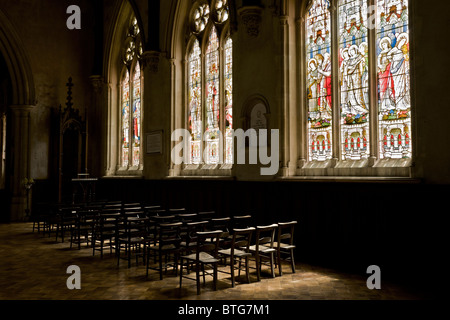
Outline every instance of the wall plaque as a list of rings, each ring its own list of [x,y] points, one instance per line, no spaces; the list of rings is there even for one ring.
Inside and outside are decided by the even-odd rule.
[[[163,152],[163,131],[156,131],[148,133],[147,132],[146,139],[146,153],[149,154],[162,154]]]

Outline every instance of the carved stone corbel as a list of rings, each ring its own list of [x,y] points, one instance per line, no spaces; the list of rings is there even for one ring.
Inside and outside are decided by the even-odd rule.
[[[151,73],[157,73],[159,69],[160,53],[161,52],[155,51],[145,51],[142,55],[142,59],[143,67],[144,69],[148,67]]]
[[[93,75],[89,77],[91,85],[93,89],[95,94],[99,94],[102,93],[103,87],[103,78],[99,75]]]
[[[246,6],[239,9],[238,13],[241,18],[243,23],[246,28],[247,33],[251,38],[255,38],[259,35],[260,27],[262,20],[262,8],[258,6]]]

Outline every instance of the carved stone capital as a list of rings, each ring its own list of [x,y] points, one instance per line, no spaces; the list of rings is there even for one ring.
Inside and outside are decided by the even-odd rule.
[[[12,111],[14,115],[21,118],[24,117],[29,117],[31,112],[35,107],[34,105],[12,105],[10,106],[9,107],[11,111]]]
[[[251,38],[255,38],[259,35],[260,27],[262,20],[262,8],[257,6],[246,6],[239,9],[238,12],[246,29],[247,33]]]
[[[144,69],[148,67],[151,73],[157,73],[159,68],[160,55],[161,53],[157,51],[145,51],[142,55],[142,59],[143,67]]]

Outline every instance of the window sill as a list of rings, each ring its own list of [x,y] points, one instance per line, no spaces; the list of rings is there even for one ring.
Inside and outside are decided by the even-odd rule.
[[[324,162],[308,162],[301,168],[297,168],[295,177],[304,177],[308,178],[313,177],[341,177],[366,179],[371,177],[375,177],[378,179],[395,178],[408,179],[412,177],[411,169],[413,165],[412,159],[390,159],[376,160],[371,166],[371,160],[367,160],[351,161],[352,160],[338,161],[329,160]]]
[[[189,164],[184,167],[181,171],[179,176],[190,177],[232,177],[232,164],[214,164],[210,165],[204,164],[192,165],[194,164]]]
[[[143,178],[143,170],[142,166],[135,166],[131,167],[118,167],[116,171],[110,174],[109,174],[105,177],[112,178]]]
[[[400,183],[417,184],[422,183],[420,179],[411,178],[407,177],[391,177],[369,176],[292,176],[288,177],[280,177],[276,179],[279,181],[286,181],[309,182],[324,182],[347,183]]]

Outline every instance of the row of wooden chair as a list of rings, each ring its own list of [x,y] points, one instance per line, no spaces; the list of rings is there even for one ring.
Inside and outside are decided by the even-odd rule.
[[[76,244],[80,250],[83,243],[92,248],[93,256],[98,250],[103,259],[104,249],[108,247],[111,254],[115,253],[118,267],[121,260],[126,259],[130,268],[132,259],[136,258],[136,265],[141,258],[148,278],[150,270],[158,270],[160,280],[170,267],[177,276],[180,271],[180,289],[184,278],[197,280],[197,293],[200,294],[200,279],[212,274],[214,287],[216,289],[218,266],[220,264],[229,266],[229,271],[223,269],[219,270],[231,275],[231,286],[235,286],[235,272],[245,271],[247,283],[249,281],[249,268],[256,268],[257,281],[260,281],[262,266],[267,264],[270,268],[270,275],[275,278],[275,268],[278,268],[279,275],[283,275],[282,262],[289,261],[293,272],[295,272],[294,250],[294,230],[296,221],[278,223],[264,226],[254,226],[252,215],[247,214],[225,217],[217,217],[214,211],[190,213],[185,208],[163,209],[159,206],[134,203],[108,202],[108,203],[85,206],[60,206],[55,213],[42,220],[44,234],[56,229],[56,241],[60,238],[64,242],[65,233],[70,232],[70,247]],[[191,277],[191,270],[195,271],[195,278]],[[251,260],[255,262],[254,267],[250,265]]]
[[[184,278],[197,281],[197,293],[200,294],[201,277],[205,283],[205,275],[213,276],[213,283],[216,290],[218,267],[220,263],[228,265],[230,271],[219,270],[231,274],[231,286],[235,287],[235,270],[245,270],[247,282],[250,282],[249,278],[250,260],[254,259],[257,272],[257,281],[261,281],[261,266],[267,263],[270,267],[271,276],[275,277],[274,267],[278,267],[279,275],[283,275],[282,266],[283,261],[289,261],[293,272],[295,273],[295,267],[294,252],[295,248],[294,239],[294,229],[297,223],[296,221],[280,223],[264,226],[249,227],[231,230],[215,229],[213,223],[205,221],[201,222],[190,222],[185,225],[181,222],[161,224],[158,242],[148,247],[147,258],[147,278],[149,269],[159,270],[160,279],[163,279],[163,271],[170,267],[175,271],[175,276],[180,270],[180,289]],[[155,267],[151,267],[150,260],[152,256],[160,263]],[[195,270],[195,278],[190,275],[190,269]],[[185,235],[181,235],[185,227]],[[251,241],[254,235],[255,240]]]

